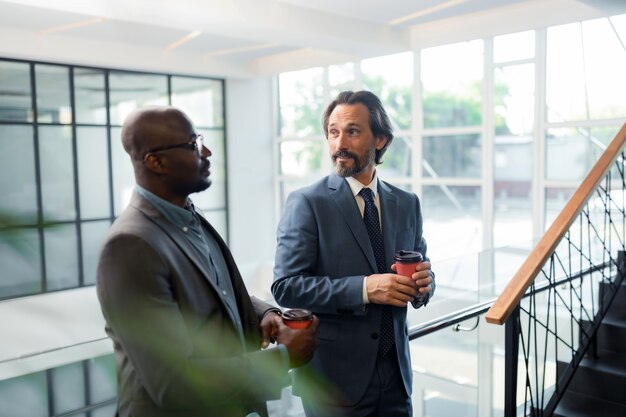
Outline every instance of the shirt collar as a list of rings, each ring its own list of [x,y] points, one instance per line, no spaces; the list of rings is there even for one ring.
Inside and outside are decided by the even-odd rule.
[[[368,184],[364,185],[356,179],[352,177],[346,177],[346,180],[355,198],[360,192],[363,188],[367,188],[371,189],[373,193],[373,197],[376,198],[378,192],[377,189],[377,174],[374,170],[373,180]]]
[[[138,194],[139,194],[155,206],[155,207],[162,215],[176,226],[182,228],[190,225],[194,222],[193,205],[190,199],[188,198],[184,208],[175,205],[161,198],[140,186],[136,184],[135,188]]]

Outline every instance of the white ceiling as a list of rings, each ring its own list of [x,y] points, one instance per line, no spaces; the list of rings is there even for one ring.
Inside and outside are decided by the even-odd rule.
[[[122,68],[234,77],[246,77],[401,52],[416,48],[598,17],[626,13],[626,0],[81,0],[0,0],[0,56]],[[200,32],[196,37],[171,50],[167,47],[194,31]]]

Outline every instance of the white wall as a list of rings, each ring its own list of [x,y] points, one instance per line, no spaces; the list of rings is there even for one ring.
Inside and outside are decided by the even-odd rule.
[[[272,77],[243,80],[226,80],[226,117],[229,227],[229,245],[250,292],[265,299],[270,298],[271,273],[276,242],[275,238],[277,221],[275,217],[273,181],[274,164],[273,137]]]

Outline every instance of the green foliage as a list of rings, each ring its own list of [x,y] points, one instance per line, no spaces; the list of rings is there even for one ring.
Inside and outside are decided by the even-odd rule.
[[[464,97],[452,95],[444,91],[440,92],[425,94],[423,99],[424,117],[424,128],[447,127],[476,126],[481,124],[481,105],[480,101],[473,97]]]

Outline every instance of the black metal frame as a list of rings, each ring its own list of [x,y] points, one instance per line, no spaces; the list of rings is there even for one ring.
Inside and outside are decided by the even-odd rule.
[[[216,130],[222,132],[226,159],[224,163],[227,168],[226,99],[225,79],[210,77],[202,77],[195,75],[149,72],[87,66],[15,59],[9,58],[0,58],[0,61],[28,64],[29,68],[31,100],[31,106],[33,110],[33,122],[13,121],[0,121],[0,125],[17,125],[32,126],[34,151],[37,207],[37,218],[35,224],[20,225],[11,229],[37,229],[38,233],[41,283],[39,291],[7,296],[0,294],[0,300],[15,298],[50,292],[59,291],[91,285],[85,283],[84,269],[83,264],[82,223],[107,221],[112,222],[115,218],[115,200],[113,178],[112,145],[112,139],[111,129],[120,126],[111,124],[110,105],[110,89],[109,78],[112,73],[125,73],[137,75],[157,75],[166,77],[167,85],[167,100],[171,104],[172,97],[172,77],[180,77],[219,81],[221,86],[222,102],[221,115],[224,122],[222,127],[216,128],[205,128],[205,130]],[[49,221],[44,218],[43,207],[41,161],[39,142],[39,126],[70,126],[72,136],[73,172],[74,176],[73,187],[75,202],[76,217],[72,220],[60,221]],[[107,162],[109,169],[108,184],[109,194],[109,215],[105,217],[85,219],[81,218],[80,198],[76,128],[89,126],[100,127],[106,129],[106,135],[108,155],[101,157],[107,157]],[[78,280],[78,285],[55,290],[49,289],[46,267],[45,231],[48,226],[74,225],[77,238]],[[56,123],[42,123],[38,120],[37,93],[37,78],[35,72],[36,65],[49,65],[68,69],[72,123],[68,125]],[[74,89],[74,73],[76,69],[86,69],[102,71],[104,79],[106,114],[106,122],[102,124],[88,124],[76,122],[76,111]],[[225,175],[225,200],[223,206],[208,211],[225,211],[227,226],[229,220],[228,199],[228,175]],[[229,237],[228,226],[224,238],[228,242]]]

